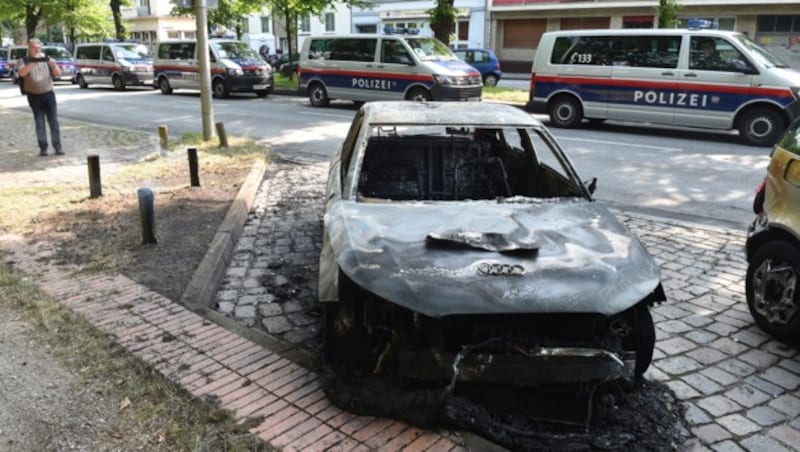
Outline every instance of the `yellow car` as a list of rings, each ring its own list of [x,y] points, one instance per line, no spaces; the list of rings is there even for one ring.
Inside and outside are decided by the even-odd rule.
[[[757,324],[766,332],[780,339],[788,340],[800,337],[800,292],[797,285],[800,280],[800,121],[795,121],[782,137],[774,148],[765,181],[758,189],[754,203],[755,219],[749,229],[746,247],[748,266],[746,278],[746,293],[748,306]]]

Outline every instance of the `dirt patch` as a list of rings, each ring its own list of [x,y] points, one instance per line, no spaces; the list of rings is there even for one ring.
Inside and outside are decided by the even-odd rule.
[[[32,117],[0,110],[0,234],[21,235],[30,245],[29,249],[39,261],[61,265],[74,272],[118,272],[174,300],[179,300],[255,159],[264,157],[265,149],[246,143],[231,151],[200,147],[200,187],[189,187],[188,162],[183,149],[160,153],[153,136],[64,120],[60,121],[66,157],[39,157]],[[94,329],[51,302],[41,302],[42,295],[0,270],[0,440],[0,450],[264,450],[268,449],[222,411],[193,398],[152,371],[148,366],[112,344]],[[150,186],[155,194],[155,245],[143,245],[136,189]],[[86,159],[90,155],[100,156],[103,196],[92,200],[89,195]],[[7,261],[0,250],[0,263]]]

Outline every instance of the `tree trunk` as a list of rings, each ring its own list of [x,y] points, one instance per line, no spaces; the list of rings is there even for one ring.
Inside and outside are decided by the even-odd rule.
[[[110,0],[109,5],[112,11],[115,26],[116,38],[118,40],[125,40],[125,31],[124,26],[122,22],[121,9],[121,0]]]
[[[291,64],[291,57],[294,52],[293,37],[294,34],[292,28],[293,28],[290,24],[297,24],[297,18],[288,7],[283,9],[283,13],[285,21],[285,28],[287,37],[288,55],[288,60]],[[294,72],[290,72],[289,77],[290,80],[293,80],[294,76]]]
[[[455,21],[452,12],[454,0],[437,0],[436,9],[438,13],[435,25],[432,22],[431,27],[434,33],[434,37],[441,41],[446,45],[450,45],[450,36],[454,26]],[[452,13],[444,13],[449,10]]]
[[[28,3],[25,7],[26,14],[25,19],[26,36],[27,40],[29,40],[35,37],[35,32],[43,12],[42,7],[39,7],[38,12],[35,8],[35,6]]]

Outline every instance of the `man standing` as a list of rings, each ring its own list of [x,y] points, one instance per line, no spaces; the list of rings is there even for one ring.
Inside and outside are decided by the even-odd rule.
[[[23,67],[17,73],[21,77],[20,82],[24,84],[24,89],[34,116],[37,139],[40,150],[40,156],[47,156],[48,143],[45,122],[45,116],[50,127],[51,141],[56,155],[63,155],[57,113],[56,99],[53,89],[53,78],[61,76],[61,71],[54,60],[44,55],[41,51],[42,44],[39,39],[33,38],[28,41],[28,56]]]

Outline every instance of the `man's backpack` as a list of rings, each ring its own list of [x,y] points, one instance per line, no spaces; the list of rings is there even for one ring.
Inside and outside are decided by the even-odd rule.
[[[22,95],[26,95],[27,94],[24,87],[24,77],[17,75],[16,79],[20,89],[20,91]],[[26,65],[28,62],[28,58],[24,56],[21,60],[22,62],[22,66]],[[21,68],[19,60],[17,64],[17,69]]]

